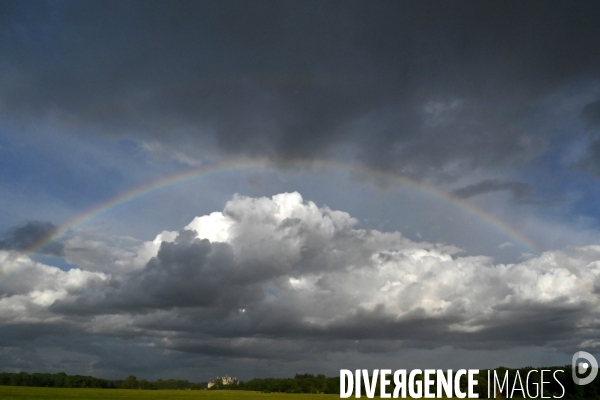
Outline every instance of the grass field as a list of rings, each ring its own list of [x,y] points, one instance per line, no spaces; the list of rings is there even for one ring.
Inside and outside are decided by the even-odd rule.
[[[223,399],[227,400],[240,399],[253,400],[257,399],[272,400],[324,400],[339,399],[339,395],[293,394],[251,392],[247,391],[201,391],[179,390],[136,390],[114,389],[86,389],[44,388],[9,386],[0,386],[0,400],[36,400],[83,399],[109,400],[116,399],[162,399],[166,400],[193,399]]]

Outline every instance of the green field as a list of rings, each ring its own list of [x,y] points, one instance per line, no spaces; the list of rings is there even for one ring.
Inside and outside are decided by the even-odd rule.
[[[273,393],[264,393],[245,391],[215,391],[167,390],[138,390],[116,389],[91,389],[26,387],[12,386],[0,386],[0,400],[32,400],[86,399],[163,399],[167,400],[174,399],[245,399],[252,400],[256,399],[275,400],[324,400],[339,399],[339,395],[295,394]]]

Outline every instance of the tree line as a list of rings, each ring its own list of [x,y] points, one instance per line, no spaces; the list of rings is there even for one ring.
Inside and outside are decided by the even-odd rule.
[[[192,383],[187,380],[181,380],[171,379],[165,380],[159,379],[155,381],[137,380],[136,376],[132,375],[123,380],[113,380],[101,379],[90,376],[73,375],[71,376],[63,372],[54,374],[46,373],[35,373],[29,374],[24,372],[14,373],[0,373],[0,385],[9,386],[53,387],[60,388],[87,388],[110,389],[143,389],[148,390],[169,389],[192,390],[206,389],[206,383]]]

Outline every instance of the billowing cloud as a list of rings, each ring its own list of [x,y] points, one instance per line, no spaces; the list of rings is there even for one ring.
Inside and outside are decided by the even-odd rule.
[[[35,337],[50,334],[45,328],[64,325],[77,334],[149,341],[154,346],[186,353],[230,358],[296,360],[351,351],[374,353],[401,349],[451,347],[470,349],[492,349],[523,346],[550,346],[566,350],[585,344],[589,347],[600,346],[597,339],[600,327],[600,246],[569,248],[547,252],[516,264],[496,264],[488,257],[464,255],[455,247],[408,240],[397,232],[357,229],[357,221],[345,212],[332,210],[304,200],[298,193],[284,193],[268,198],[233,197],[222,211],[196,218],[180,232],[163,232],[156,240],[136,247],[148,261],[141,267],[134,257],[126,257],[128,266],[105,273],[76,268],[66,271],[36,263],[14,252],[2,251],[1,267],[8,271],[18,261],[20,266],[3,282],[0,315],[3,327],[41,326],[28,332]]]
[[[21,325],[30,326],[35,324],[48,325],[59,324],[65,322],[61,317],[48,314],[48,308],[59,299],[79,297],[83,292],[108,279],[104,274],[75,269],[65,271],[36,262],[14,251],[0,251],[0,266],[3,279],[2,286],[2,296],[0,300],[0,319],[3,327]],[[37,332],[30,332],[30,335],[43,334],[44,329]]]

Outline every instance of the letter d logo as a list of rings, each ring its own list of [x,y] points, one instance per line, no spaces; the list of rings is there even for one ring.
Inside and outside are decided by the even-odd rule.
[[[584,385],[588,384],[594,380],[597,375],[598,371],[598,363],[594,356],[584,351],[578,351],[573,355],[572,362],[572,377],[575,384],[580,385]],[[585,373],[589,366],[587,363],[580,363],[576,365],[577,360],[581,358],[587,359],[591,365],[591,371],[589,375],[585,378],[579,378],[577,375],[577,371],[581,374]]]

